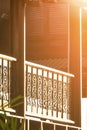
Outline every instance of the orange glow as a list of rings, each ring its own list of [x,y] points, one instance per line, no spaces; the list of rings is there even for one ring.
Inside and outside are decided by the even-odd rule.
[[[62,2],[66,2],[67,3],[76,5],[82,7],[87,7],[87,0],[62,0]]]

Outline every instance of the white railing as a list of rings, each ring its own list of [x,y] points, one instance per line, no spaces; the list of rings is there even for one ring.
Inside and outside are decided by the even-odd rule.
[[[14,119],[14,122],[16,118],[17,125],[16,128],[18,129],[19,126],[20,128],[22,124],[24,127],[22,130],[33,130],[31,126],[34,125],[33,120],[35,123],[36,121],[37,127],[39,122],[39,125],[40,123],[39,128],[40,129],[36,128],[34,129],[37,130],[42,129],[40,130],[45,130],[44,125],[47,125],[47,129],[50,124],[52,126],[52,130],[61,130],[59,129],[64,130],[84,130],[82,128],[77,126],[71,125],[67,124],[69,125],[65,124],[59,123],[50,122],[49,120],[45,121],[41,120],[37,118],[29,117],[31,116],[25,116],[25,117],[9,114],[6,115],[9,117],[9,119],[8,117],[6,121],[6,118],[4,121],[7,123],[9,123],[10,118],[14,118],[12,119]],[[10,125],[9,128],[11,127]]]
[[[71,78],[75,75],[58,70],[44,66],[40,65],[30,62],[26,61],[26,80],[25,97],[25,114],[27,115],[36,116],[40,118],[40,117],[42,118],[66,122],[74,123],[71,119],[71,99],[71,88],[72,90],[71,83]]]
[[[52,130],[60,130],[61,129],[61,130],[83,130],[81,127],[75,126],[74,125],[70,125],[69,124],[67,125],[67,124],[63,124],[63,123],[54,123],[55,122],[49,121],[49,120],[45,121],[36,118],[32,118],[32,117],[25,117],[26,123],[27,124],[25,130],[27,129],[27,130],[33,130],[31,129],[31,125],[33,125],[33,122],[32,122],[32,124],[31,124],[31,121],[33,121],[36,122],[37,124],[40,123],[40,128],[41,130],[45,130],[45,127],[44,126],[46,124],[47,128],[50,129],[48,126],[50,126],[51,124],[52,128],[51,128]],[[49,125],[47,126],[47,125]],[[36,130],[37,130],[37,129]]]
[[[9,104],[10,98],[10,92],[11,78],[11,63],[14,61],[16,61],[16,59],[12,57],[1,54],[0,55],[0,107],[1,109],[4,105]]]
[[[30,127],[31,124],[30,121],[36,121],[40,122],[41,128],[41,130],[44,130],[44,124],[49,124],[53,125],[53,130],[55,130],[60,129],[56,126],[63,128],[65,129],[63,130],[71,130],[69,129],[78,130],[82,130],[82,128],[71,125],[63,124],[62,121],[68,123],[73,123],[75,122],[71,120],[71,104],[70,106],[71,100],[71,90],[72,92],[71,79],[75,76],[72,74],[68,73],[58,70],[30,62],[25,61],[26,72],[26,76],[25,81],[26,85],[24,89],[25,94],[25,103],[24,101],[25,110],[24,115],[26,116],[22,117],[17,115],[10,114],[16,111],[10,108],[9,107],[9,106],[5,108],[7,112],[6,113],[9,118],[11,117],[16,118],[17,118],[20,125],[20,123],[24,123],[24,130],[29,129],[27,130],[32,130]],[[11,74],[12,73],[11,70],[12,62],[17,60],[15,58],[0,54],[0,107],[3,107],[4,104],[8,104],[10,100]],[[55,121],[59,121],[62,123],[56,123],[52,122],[55,120]],[[2,111],[0,111],[1,115],[5,113]],[[6,123],[8,123],[8,120],[6,120]],[[23,122],[20,121],[22,120]]]

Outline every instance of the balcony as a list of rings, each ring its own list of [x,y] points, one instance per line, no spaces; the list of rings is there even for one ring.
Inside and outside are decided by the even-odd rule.
[[[71,129],[81,130],[81,128],[79,127],[73,126],[73,125],[75,122],[71,120],[71,99],[72,85],[72,81],[71,81],[74,76],[73,74],[68,73],[58,70],[41,65],[37,64],[27,61],[25,61],[25,74],[26,76],[24,80],[25,80],[24,95],[24,105],[25,109],[24,113],[24,117],[15,114],[13,113],[17,111],[15,110],[14,110],[10,107],[9,103],[11,99],[10,94],[11,96],[11,82],[12,78],[11,76],[13,72],[12,67],[14,64],[11,63],[16,62],[16,60],[15,58],[0,54],[0,113],[4,112],[2,110],[2,109],[5,104],[6,106],[5,110],[8,112],[11,112],[7,115],[10,119],[10,117],[17,118],[17,119],[20,125],[21,121],[21,120],[25,120],[26,124],[24,130],[29,129],[27,130],[32,130],[33,128],[34,127],[36,127],[36,130],[38,130],[38,127],[35,126],[34,125],[34,123],[39,123],[39,127],[43,130],[44,130],[49,127],[50,124],[53,127],[50,129],[55,130],[63,129],[66,130],[73,130]],[[68,125],[66,124],[64,123],[68,123]],[[5,121],[8,122],[8,120]],[[70,126],[69,124],[70,122]]]
[[[11,72],[12,68],[11,70],[12,62],[15,61],[16,61],[16,59],[12,57],[0,54],[0,109],[1,109],[5,106],[6,106],[5,109],[6,111],[15,112],[15,110],[11,109],[9,105],[8,105],[10,101],[10,97],[11,83],[11,76],[12,70]]]
[[[72,74],[68,73],[58,70],[44,66],[30,62],[27,61],[25,62],[26,66],[26,80],[25,97],[26,97],[25,102],[25,112],[26,116],[32,116],[40,118],[52,120],[64,122],[73,123],[75,122],[71,120],[71,90],[72,92],[71,79],[75,76]]]

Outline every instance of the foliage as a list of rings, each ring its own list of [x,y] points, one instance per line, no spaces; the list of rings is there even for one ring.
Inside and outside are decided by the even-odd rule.
[[[23,104],[23,102],[19,100],[23,99],[23,96],[20,95],[14,98],[7,104],[7,103],[0,107],[2,110],[6,110],[4,109],[9,106],[12,108],[14,108],[22,104]]]
[[[20,122],[20,119],[13,117],[15,116],[7,115],[7,114],[5,110],[6,107],[9,106],[12,108],[14,108],[24,103],[21,101],[20,100],[24,98],[21,96],[17,96],[17,97],[11,100],[8,104],[4,104],[4,106],[1,106],[1,110],[3,111],[3,114],[0,114],[0,130],[23,130],[24,125],[23,120],[21,124]]]
[[[39,130],[42,130],[40,126]]]

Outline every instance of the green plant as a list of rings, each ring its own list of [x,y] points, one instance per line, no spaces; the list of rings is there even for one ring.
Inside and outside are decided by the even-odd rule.
[[[39,130],[42,130],[40,126]]]
[[[11,100],[10,99],[10,103],[9,101],[7,105],[7,103],[0,107],[3,111],[7,106],[11,106],[9,107],[14,108],[24,103],[22,102],[24,101],[19,101],[24,98],[23,97],[23,96],[20,95],[16,97]]]
[[[1,119],[0,119],[0,130],[2,129],[2,130],[17,130],[18,129],[18,130],[23,130],[23,127],[24,125],[23,125],[23,122],[21,124],[19,123],[18,119],[14,117],[10,117],[5,114],[2,115],[0,115],[0,117]],[[19,124],[20,124],[20,125]]]
[[[20,123],[20,120],[14,116],[12,115],[7,115],[6,111],[5,110],[6,107],[9,106],[12,108],[14,108],[24,103],[21,101],[20,100],[24,98],[22,96],[18,96],[16,97],[9,102],[8,104],[3,104],[5,105],[1,106],[1,108],[3,112],[3,114],[0,114],[0,130],[23,130],[24,125],[24,121],[22,119],[22,123]]]

